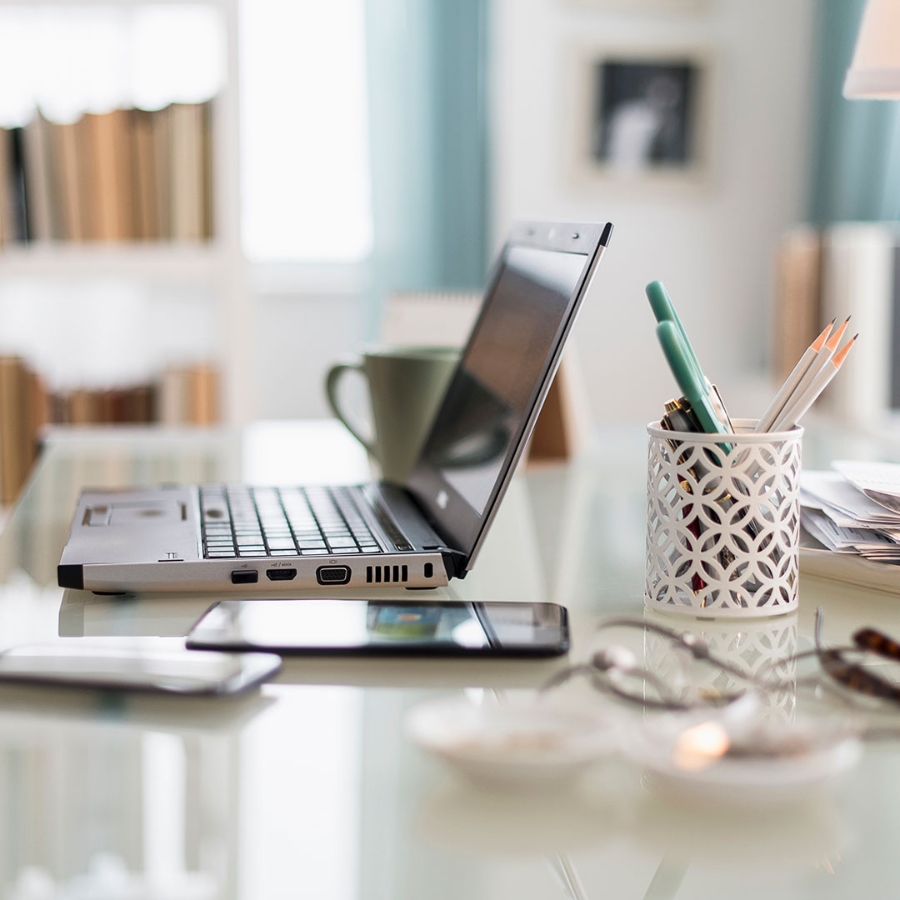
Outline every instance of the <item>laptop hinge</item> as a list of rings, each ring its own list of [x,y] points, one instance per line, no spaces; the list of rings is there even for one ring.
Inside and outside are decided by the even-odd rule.
[[[442,546],[438,551],[441,553],[448,578],[457,578],[464,579],[468,571],[466,567],[468,559],[467,555],[457,550],[453,550]]]

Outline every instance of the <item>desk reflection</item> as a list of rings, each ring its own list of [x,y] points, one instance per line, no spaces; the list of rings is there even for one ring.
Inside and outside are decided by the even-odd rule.
[[[224,703],[187,698],[187,704],[156,697],[119,697],[75,690],[6,687],[0,690],[0,837],[5,852],[0,857],[0,887],[3,895],[22,900],[85,897],[229,898],[236,896],[236,825],[239,803],[240,731],[272,702],[259,694]]]

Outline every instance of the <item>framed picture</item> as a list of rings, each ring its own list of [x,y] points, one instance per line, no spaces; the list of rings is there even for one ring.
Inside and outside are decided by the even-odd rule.
[[[578,83],[572,92],[574,125],[570,137],[575,155],[574,168],[580,179],[640,181],[689,185],[700,184],[708,177],[713,156],[713,134],[710,120],[714,74],[713,55],[705,48],[652,47],[631,49],[611,48],[582,49],[575,55]]]

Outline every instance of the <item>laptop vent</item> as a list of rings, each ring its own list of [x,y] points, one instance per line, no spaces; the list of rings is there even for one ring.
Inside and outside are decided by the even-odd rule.
[[[396,565],[385,565],[383,566],[368,566],[366,570],[366,579],[367,583],[404,583],[408,581],[408,566],[404,565],[400,566]]]

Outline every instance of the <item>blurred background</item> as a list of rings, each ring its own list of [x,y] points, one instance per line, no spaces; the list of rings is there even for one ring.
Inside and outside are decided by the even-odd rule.
[[[718,383],[734,415],[759,415],[781,369],[823,316],[822,248],[834,223],[891,221],[900,208],[895,104],[843,101],[840,92],[864,3],[860,0],[404,0],[213,0],[206,2],[2,3],[0,15],[0,354],[17,361],[18,376],[0,374],[0,418],[10,384],[36,398],[32,418],[61,422],[134,421],[203,422],[326,416],[323,373],[338,356],[378,338],[386,301],[396,291],[479,290],[510,223],[524,217],[615,222],[616,232],[574,333],[578,372],[594,422],[644,423],[676,392],[655,341],[643,286],[655,278],[667,284],[710,378]]]

